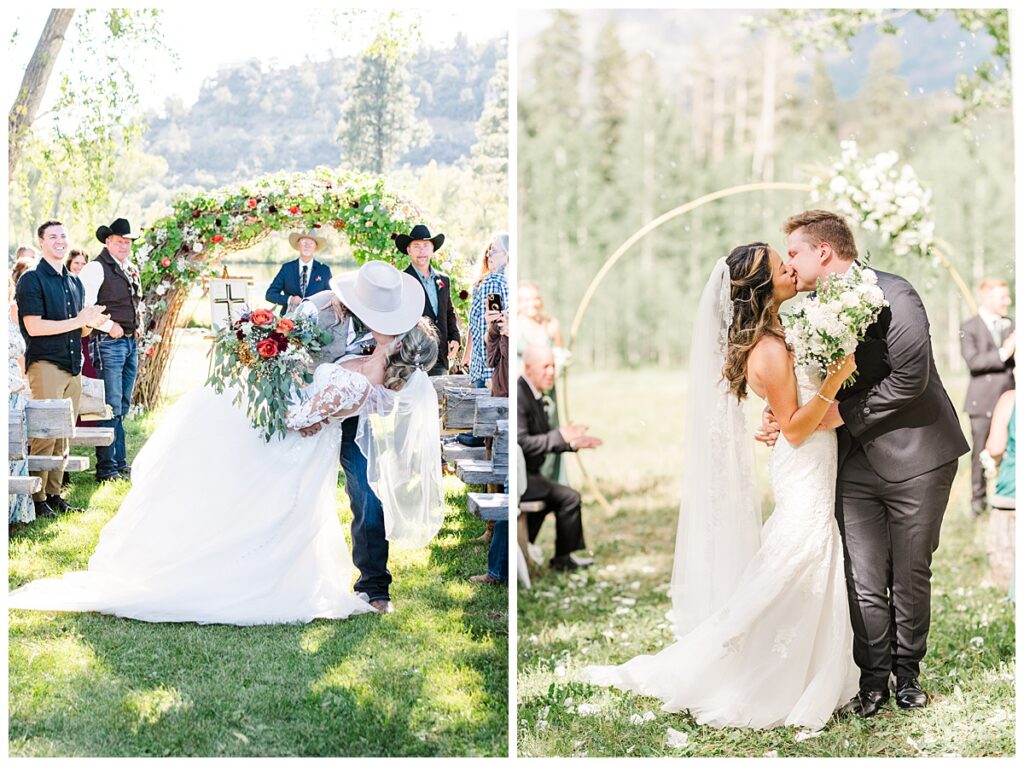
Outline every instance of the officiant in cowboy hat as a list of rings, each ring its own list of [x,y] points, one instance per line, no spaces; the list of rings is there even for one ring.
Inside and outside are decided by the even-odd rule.
[[[445,240],[443,232],[433,236],[426,225],[418,224],[407,234],[400,234],[394,239],[398,250],[410,257],[410,265],[404,272],[416,278],[426,297],[423,315],[431,320],[438,333],[438,356],[436,364],[429,374],[433,376],[447,374],[449,366],[449,357],[454,357],[460,345],[461,338],[451,296],[452,289],[451,278],[446,274],[435,270],[431,263],[434,253],[440,250]]]
[[[101,225],[95,232],[97,240],[105,246],[95,258],[84,266],[79,275],[85,291],[85,305],[104,305],[110,320],[97,327],[90,345],[90,357],[97,372],[104,382],[105,401],[110,406],[113,417],[109,420],[96,422],[96,426],[113,428],[115,435],[113,445],[96,447],[96,478],[98,482],[130,478],[130,467],[127,461],[123,420],[130,406],[138,367],[138,351],[136,335],[142,321],[139,310],[142,291],[140,273],[131,256],[133,241],[139,237],[127,219],[118,218],[109,225]]]
[[[287,239],[291,247],[299,252],[299,257],[283,264],[268,288],[265,297],[267,301],[280,305],[282,316],[306,298],[329,289],[329,284],[332,274],[329,267],[314,257],[326,247],[326,239],[315,229],[304,232],[292,232]]]

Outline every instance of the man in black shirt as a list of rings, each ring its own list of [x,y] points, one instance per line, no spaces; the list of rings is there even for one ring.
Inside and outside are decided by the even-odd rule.
[[[50,220],[39,227],[38,234],[42,258],[36,268],[25,273],[18,282],[16,292],[20,326],[26,342],[25,362],[33,399],[71,399],[74,413],[77,418],[81,388],[82,347],[80,338],[89,325],[104,321],[103,306],[83,307],[84,293],[80,280],[66,269],[63,262],[68,250],[67,238],[62,223]],[[58,511],[82,511],[69,505],[60,495],[63,469],[54,471],[31,472],[42,479],[42,489],[33,496],[37,516],[49,516]],[[34,456],[66,455],[69,444],[67,439],[32,439],[29,443],[30,454]]]

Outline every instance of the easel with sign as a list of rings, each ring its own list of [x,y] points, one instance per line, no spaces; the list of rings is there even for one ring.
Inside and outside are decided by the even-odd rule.
[[[211,279],[209,285],[209,294],[211,313],[211,326],[214,333],[228,324],[251,306],[251,291],[254,285],[253,277],[229,277],[226,265],[220,278]]]

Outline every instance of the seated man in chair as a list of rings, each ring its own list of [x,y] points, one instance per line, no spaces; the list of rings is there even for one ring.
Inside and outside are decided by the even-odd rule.
[[[555,556],[550,561],[552,567],[558,569],[575,569],[591,565],[593,561],[573,553],[585,548],[582,523],[580,494],[575,490],[542,476],[540,470],[546,454],[592,448],[602,445],[601,439],[587,434],[587,426],[566,423],[552,430],[544,405],[544,392],[553,386],[555,374],[554,356],[551,347],[535,346],[527,349],[523,356],[523,373],[518,382],[517,423],[517,439],[526,459],[527,485],[522,497],[523,502],[544,500],[545,511],[531,513],[527,520],[530,543],[535,540],[547,514],[554,513],[556,526]]]

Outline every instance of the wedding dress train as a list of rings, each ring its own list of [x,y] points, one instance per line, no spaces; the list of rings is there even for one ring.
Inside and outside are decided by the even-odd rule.
[[[762,530],[761,545],[746,566],[730,596],[716,610],[659,654],[638,656],[623,665],[587,667],[582,674],[587,681],[660,698],[665,712],[688,710],[699,724],[721,727],[769,728],[788,724],[818,730],[857,690],[858,671],[853,660],[853,639],[845,581],[842,542],[833,510],[837,464],[835,431],[817,431],[799,446],[790,445],[781,433],[770,457],[770,473],[776,508]],[[801,406],[819,389],[805,369],[797,370]]]
[[[267,442],[251,428],[244,412],[232,403],[230,391],[220,395],[205,387],[187,394],[172,408],[133,461],[133,485],[118,512],[103,529],[87,570],[30,583],[8,594],[8,607],[60,611],[93,611],[152,622],[188,622],[244,625],[305,622],[318,618],[344,618],[373,609],[351,590],[353,566],[336,508],[341,427],[337,419],[309,438],[294,432]],[[360,405],[353,415],[365,410],[375,397],[367,379],[333,364],[318,367],[303,407],[313,423],[328,413]],[[313,413],[314,403],[329,410]]]

